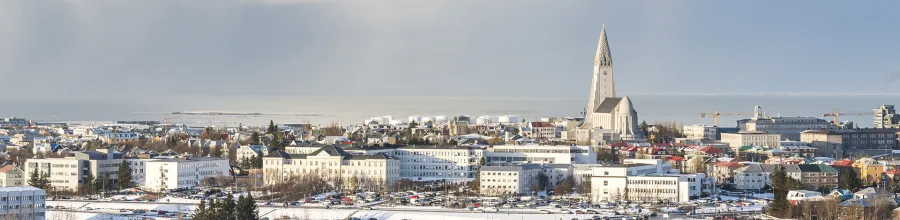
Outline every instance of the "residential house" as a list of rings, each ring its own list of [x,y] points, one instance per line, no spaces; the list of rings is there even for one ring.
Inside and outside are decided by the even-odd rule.
[[[24,186],[25,182],[24,171],[20,168],[14,165],[7,165],[0,168],[0,187]]]

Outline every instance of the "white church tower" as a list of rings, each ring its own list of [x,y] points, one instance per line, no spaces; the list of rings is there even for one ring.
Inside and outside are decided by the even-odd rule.
[[[607,98],[612,98],[616,97],[612,58],[604,25],[601,29],[600,37],[597,50],[595,55],[593,73],[588,106],[586,111],[584,123],[581,128],[595,128],[603,125],[597,123],[597,115],[593,114],[597,109],[598,106]]]
[[[604,26],[601,31],[598,47],[595,55],[594,64],[589,100],[585,114],[585,120],[576,132],[576,138],[578,142],[584,142],[593,137],[607,136],[600,133],[610,134],[614,134],[620,138],[629,140],[634,139],[641,138],[642,134],[637,126],[638,120],[637,113],[634,109],[631,101],[627,96],[622,98],[616,97],[612,58],[607,39],[607,35]]]

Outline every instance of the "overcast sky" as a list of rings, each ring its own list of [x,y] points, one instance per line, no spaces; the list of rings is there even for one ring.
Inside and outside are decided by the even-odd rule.
[[[70,98],[97,95],[109,97],[152,97],[178,95],[234,95],[449,96],[548,97],[587,97],[596,46],[602,24],[606,25],[613,56],[618,94],[720,93],[900,93],[900,17],[898,1],[616,1],[532,1],[526,0],[458,1],[199,0],[107,1],[96,0],[20,1],[0,1],[0,77],[6,98]]]

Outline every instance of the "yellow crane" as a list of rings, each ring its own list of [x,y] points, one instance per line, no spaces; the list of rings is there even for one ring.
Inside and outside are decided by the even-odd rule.
[[[723,113],[716,110],[715,112],[711,113],[700,113],[700,117],[703,118],[709,117],[713,117],[714,121],[714,126],[718,127],[719,116],[722,115],[730,116],[747,115],[756,115],[756,113],[754,112],[743,112],[727,113]],[[765,115],[767,113],[763,112],[760,112],[761,115]]]
[[[839,126],[839,116],[846,115],[857,115],[861,116],[866,115],[872,115],[875,113],[871,112],[867,112],[851,111],[835,108],[834,108],[833,112],[826,113],[822,114],[822,117],[833,117],[832,122],[834,126]]]

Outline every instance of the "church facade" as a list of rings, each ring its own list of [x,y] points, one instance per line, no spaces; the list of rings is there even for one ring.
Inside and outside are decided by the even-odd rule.
[[[588,104],[584,115],[585,119],[583,123],[576,132],[576,138],[578,142],[588,142],[595,143],[600,136],[604,139],[632,140],[641,138],[643,135],[638,127],[638,117],[637,112],[633,107],[632,102],[628,96],[620,97],[616,97],[612,57],[607,38],[605,27],[601,31],[600,39],[594,61],[594,67]]]

